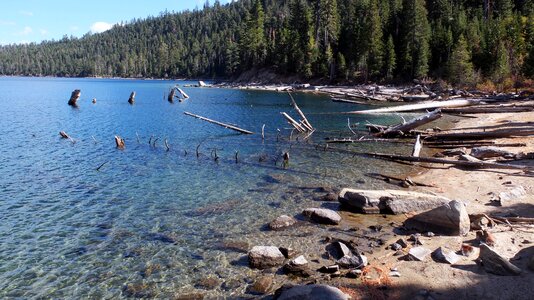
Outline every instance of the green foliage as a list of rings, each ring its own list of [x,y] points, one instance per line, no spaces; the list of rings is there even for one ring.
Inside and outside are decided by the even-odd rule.
[[[471,55],[468,50],[467,43],[463,35],[461,35],[451,55],[450,59],[448,63],[448,73],[449,81],[453,84],[460,86],[469,86],[474,84],[473,80],[474,78],[474,68],[471,62]]]
[[[458,84],[468,83],[474,79],[469,76],[476,74],[484,80],[491,79],[501,82],[534,76],[534,1],[497,0],[493,1],[407,0],[237,0],[223,6],[217,0],[211,7],[207,1],[203,9],[178,13],[165,12],[157,16],[121,24],[102,34],[87,34],[81,38],[67,37],[57,41],[47,41],[38,44],[0,46],[0,75],[157,77],[162,78],[191,77],[235,77],[248,70],[268,67],[281,74],[296,75],[303,79],[322,78],[345,80],[390,80],[394,78],[409,80],[426,76],[445,77]]]

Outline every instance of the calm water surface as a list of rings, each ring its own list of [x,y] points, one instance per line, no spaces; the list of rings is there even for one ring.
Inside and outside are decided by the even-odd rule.
[[[226,250],[221,244],[232,242],[287,245],[305,252],[315,242],[299,233],[310,229],[297,229],[292,237],[263,230],[264,225],[280,214],[296,214],[306,207],[323,205],[315,199],[322,195],[304,187],[332,186],[379,187],[381,183],[366,178],[363,173],[381,171],[385,165],[376,161],[316,150],[312,144],[324,142],[325,137],[349,136],[346,116],[323,113],[352,110],[359,107],[331,102],[327,97],[309,94],[295,94],[296,100],[318,130],[308,143],[286,141],[290,131],[279,112],[285,111],[296,116],[285,93],[203,88],[183,88],[192,98],[182,103],[169,104],[164,95],[173,85],[187,82],[89,79],[58,79],[0,78],[0,221],[0,298],[118,298],[132,296],[163,298],[199,290],[198,281],[207,276],[216,278],[222,285],[204,293],[212,297],[233,297],[244,294],[248,278],[258,272],[247,268],[242,253]],[[259,134],[245,136],[183,115],[184,110],[237,125],[258,133],[265,123],[266,138],[263,142]],[[78,110],[66,105],[71,91],[77,88],[83,90]],[[355,150],[388,151],[383,144],[353,145]],[[281,168],[278,157],[287,150],[292,158],[288,170]],[[377,117],[352,118],[351,123],[391,122]],[[114,135],[125,137],[126,149],[122,151],[115,149]],[[131,91],[137,91],[136,105],[128,105],[127,100]],[[76,143],[59,138],[60,130],[70,133]],[[316,226],[312,234],[317,235],[329,229]],[[170,152],[163,147],[166,138],[170,146]],[[148,144],[157,138],[156,148]],[[200,158],[194,153],[199,144]],[[215,150],[220,159],[214,161]],[[237,150],[239,162],[234,162]],[[100,171],[94,170],[105,162]]]

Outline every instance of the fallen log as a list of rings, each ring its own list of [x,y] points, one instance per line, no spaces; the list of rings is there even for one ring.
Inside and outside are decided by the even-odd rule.
[[[184,112],[185,115],[193,117],[204,121],[218,125],[225,128],[229,129],[245,134],[253,134],[253,132],[243,129],[240,128],[236,126],[224,123],[207,118],[194,114],[188,112]]]
[[[534,107],[487,107],[453,108],[446,108],[442,109],[442,113],[465,114],[474,114],[497,113],[504,113],[525,112],[529,112],[534,111]]]
[[[77,89],[72,92],[69,102],[68,100],[68,105],[73,106],[77,106],[77,100],[80,98],[81,94],[81,90]]]
[[[431,112],[413,119],[407,122],[394,126],[389,127],[382,132],[377,135],[382,136],[386,136],[395,135],[407,133],[416,128],[431,122],[438,119],[442,117],[442,112],[438,109]]]
[[[363,105],[369,105],[369,103],[368,102],[352,100],[337,98],[332,98],[333,103],[334,102],[338,102],[354,104]]]
[[[503,138],[534,135],[534,129],[525,129],[522,128],[518,129],[503,129],[490,131],[474,132],[450,133],[439,133],[431,135],[425,138],[426,139],[450,140],[473,139],[482,139]]]
[[[184,99],[188,99],[189,97],[183,90],[177,87],[176,88],[180,93]]]
[[[344,113],[346,114],[367,114],[390,113],[399,112],[418,111],[430,109],[440,108],[455,107],[461,107],[473,105],[480,103],[481,100],[469,99],[471,100],[463,99],[458,99],[454,100],[440,101],[435,101],[416,104],[403,105],[391,107],[387,107],[375,109],[358,111],[352,111]]]
[[[128,100],[128,103],[133,104],[134,104],[135,100],[136,93],[134,90],[133,93],[132,91]]]
[[[283,112],[281,113],[288,122],[291,125],[298,131],[302,133],[307,131],[306,130],[301,124],[300,124],[296,121],[290,116],[287,113]]]
[[[392,181],[390,180],[398,181],[403,184],[406,183],[409,185],[416,186],[431,187],[435,187],[435,185],[429,184],[424,183],[412,180],[410,177],[403,178],[394,176],[376,173],[369,173],[365,174],[365,175],[372,178],[379,179],[383,180],[387,182]]]
[[[451,149],[464,147],[465,148],[472,148],[485,146],[502,147],[524,147],[527,145],[524,143],[517,143],[491,144],[487,144],[483,143],[477,144],[469,144],[471,143],[463,144],[441,144],[443,145],[438,144],[428,145],[425,141],[425,145],[430,148],[441,149]]]
[[[293,106],[302,119],[302,126],[303,124],[305,128],[306,126],[307,131],[313,131],[314,129],[313,127],[308,120],[305,115],[302,111],[298,106],[296,102],[290,92],[288,92],[288,96],[289,95]]]
[[[466,167],[484,169],[509,169],[526,170],[530,170],[534,169],[534,167],[530,166],[520,165],[511,165],[498,163],[494,163],[478,161],[460,161],[437,158],[425,157],[419,157],[396,155],[392,154],[372,153],[365,153],[370,157],[378,158],[383,159],[395,161],[403,161],[414,162],[427,163],[446,164]]]

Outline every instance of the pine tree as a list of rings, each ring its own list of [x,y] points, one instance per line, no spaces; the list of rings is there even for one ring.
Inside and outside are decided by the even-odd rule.
[[[424,0],[403,0],[403,22],[402,33],[403,39],[401,47],[401,69],[404,73],[404,75],[413,78],[420,78],[427,75],[429,68],[430,49],[429,51],[430,27],[427,18],[427,12]]]
[[[386,80],[387,79],[392,79],[395,73],[396,63],[396,56],[394,43],[392,35],[389,35],[388,39],[386,44],[384,62],[385,60],[385,68],[384,72]]]
[[[464,86],[468,86],[473,84],[473,80],[474,70],[473,65],[471,62],[471,56],[468,50],[467,43],[463,35],[461,35],[455,46],[448,63],[448,76],[450,82],[456,85]]]
[[[369,10],[370,8],[367,29],[368,39],[367,43],[368,47],[367,64],[369,74],[371,77],[378,78],[381,74],[383,67],[383,58],[384,54],[383,35],[380,14],[377,0],[371,0]]]

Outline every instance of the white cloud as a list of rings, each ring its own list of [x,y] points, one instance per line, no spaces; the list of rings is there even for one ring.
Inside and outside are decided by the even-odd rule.
[[[48,35],[48,31],[45,29],[41,29],[39,30],[41,35],[45,36]]]
[[[25,16],[29,16],[30,17],[34,15],[33,12],[29,11],[21,10],[23,11],[19,11],[20,14]]]
[[[91,25],[90,30],[93,33],[101,33],[106,31],[112,28],[113,26],[114,25],[106,22],[95,22],[95,23]]]
[[[23,30],[19,32],[12,34],[14,35],[21,36],[25,36],[31,34],[33,31],[34,30],[30,27],[29,26],[25,26]]]

